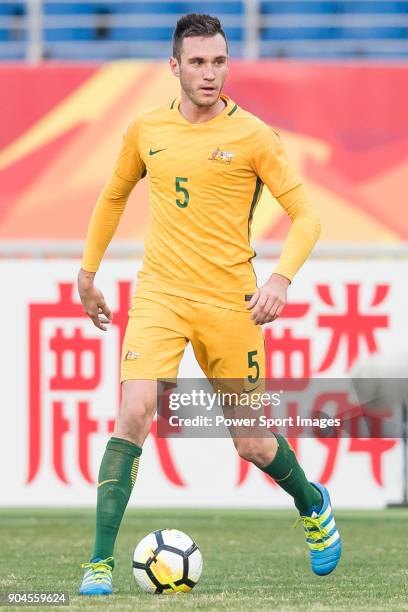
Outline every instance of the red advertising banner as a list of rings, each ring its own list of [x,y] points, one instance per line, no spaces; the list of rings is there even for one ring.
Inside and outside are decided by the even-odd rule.
[[[67,261],[29,262],[7,261],[0,263],[3,283],[21,287],[19,292],[6,292],[2,311],[6,320],[0,352],[0,363],[4,376],[2,398],[6,407],[7,436],[0,450],[0,459],[13,465],[15,469],[6,471],[5,503],[30,505],[93,504],[95,481],[103,448],[111,432],[120,397],[119,372],[120,352],[135,271],[141,262],[109,261],[104,263],[98,275],[98,281],[113,312],[113,323],[106,334],[95,328],[84,313],[73,282],[79,262]],[[293,377],[300,381],[307,378],[348,379],[352,366],[367,362],[372,354],[382,357],[389,364],[407,333],[406,309],[401,299],[401,280],[407,273],[406,261],[395,262],[391,270],[388,262],[309,262],[291,290],[289,301],[280,319],[264,327],[267,376],[275,379]],[[273,482],[236,454],[229,439],[176,439],[161,436],[156,421],[144,449],[138,492],[138,505],[286,505],[287,499]],[[352,436],[326,438],[323,428],[321,434],[307,438],[294,431],[291,441],[311,479],[332,485],[337,506],[377,507],[398,497],[401,484],[401,451],[397,437],[365,437],[357,430]],[[353,405],[353,399],[331,387],[327,392],[320,391],[314,399],[314,414],[331,411],[335,415]],[[191,379],[204,377],[189,346],[181,363],[179,378]],[[261,260],[255,264],[259,282],[268,277],[272,262]],[[285,408],[288,418],[298,410],[293,402],[286,402]],[[207,459],[204,464],[197,456],[197,443]],[[353,476],[352,489],[348,476],[351,472]],[[210,476],[217,471],[217,482]]]
[[[408,67],[403,65],[264,61],[251,64],[233,61],[225,90],[238,104],[259,116],[279,131],[293,164],[301,174],[322,221],[324,241],[399,241],[408,239],[408,219],[405,213],[405,195],[408,189]],[[14,65],[0,67],[0,102],[2,110],[2,128],[0,132],[0,182],[1,186],[0,239],[48,238],[83,239],[93,205],[112,168],[126,126],[139,111],[170,101],[178,94],[178,83],[165,63],[123,61],[99,65],[44,64],[37,67]],[[136,187],[117,233],[117,239],[143,239],[148,222],[147,179]],[[252,225],[252,238],[258,240],[283,237],[288,219],[266,189]]]

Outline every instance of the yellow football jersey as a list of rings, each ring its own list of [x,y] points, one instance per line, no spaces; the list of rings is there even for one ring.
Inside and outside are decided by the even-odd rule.
[[[300,185],[301,181],[289,164],[278,135],[260,119],[240,108],[224,94],[225,110],[213,119],[193,125],[180,114],[178,98],[169,104],[142,113],[128,128],[114,172],[114,181],[111,186],[111,203],[116,201],[119,216],[133,185],[148,173],[151,213],[151,228],[146,240],[142,269],[138,275],[137,294],[158,291],[237,310],[245,310],[245,297],[256,290],[256,278],[251,262],[254,252],[250,245],[251,221],[265,183],[277,199]],[[100,211],[95,211],[90,225],[82,266],[85,270],[96,271],[107,245],[101,234],[118,221],[105,219],[104,230],[102,208],[109,214],[107,203],[100,202]]]

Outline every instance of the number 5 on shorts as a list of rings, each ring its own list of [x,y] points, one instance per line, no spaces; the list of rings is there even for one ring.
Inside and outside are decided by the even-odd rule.
[[[258,381],[259,377],[260,371],[259,365],[255,358],[257,355],[257,350],[253,351],[249,351],[248,354],[248,368],[255,368],[255,376],[251,375],[252,374],[248,375],[248,380],[250,383],[254,383]]]

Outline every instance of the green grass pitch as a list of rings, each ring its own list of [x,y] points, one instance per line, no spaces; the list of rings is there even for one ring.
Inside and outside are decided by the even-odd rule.
[[[347,611],[408,610],[408,512],[401,510],[336,512],[336,519],[344,541],[343,558],[337,570],[330,577],[320,578],[311,574],[302,528],[292,529],[296,515],[294,511],[260,510],[138,510],[130,509],[126,514],[117,543],[114,582],[115,595],[107,598],[79,597],[76,593],[82,573],[78,564],[87,560],[93,535],[94,512],[89,510],[16,510],[2,509],[0,513],[0,590],[54,590],[69,591],[71,599],[69,610],[192,610],[269,611],[274,610]],[[139,591],[131,572],[131,557],[135,544],[150,531],[167,527],[179,528],[193,537],[201,549],[204,559],[204,571],[199,585],[190,593],[173,595],[150,595]]]

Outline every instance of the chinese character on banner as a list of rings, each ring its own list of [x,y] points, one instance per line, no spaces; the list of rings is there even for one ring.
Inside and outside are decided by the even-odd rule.
[[[116,326],[118,332],[115,353],[109,355],[109,363],[104,363],[103,343],[107,341],[106,335],[92,336],[95,331],[85,314],[82,305],[74,301],[74,286],[70,283],[58,284],[59,300],[54,303],[30,304],[29,309],[30,339],[29,362],[30,389],[28,422],[29,428],[28,483],[34,482],[47,456],[44,448],[51,448],[50,457],[51,469],[61,482],[69,484],[67,466],[73,463],[72,457],[67,457],[67,435],[74,439],[76,451],[75,468],[86,482],[93,483],[96,477],[91,474],[91,436],[98,433],[113,433],[115,412],[120,396],[119,377],[115,377],[112,365],[119,363],[123,339],[127,325],[131,286],[131,282],[118,282],[118,309],[113,312],[112,326]],[[156,421],[151,428],[154,445],[163,474],[168,481],[177,486],[185,485],[173,461],[167,439],[158,437]],[[114,392],[118,400],[112,408],[110,417],[92,418],[92,395],[101,390],[101,385],[106,385],[107,378],[109,385],[116,385]],[[44,323],[51,323],[51,334],[44,334]],[[46,364],[54,363],[52,372],[48,374]],[[88,325],[83,327],[84,317]],[[108,373],[102,380],[102,372]]]
[[[396,444],[396,440],[383,438],[386,421],[390,415],[388,411],[382,412],[376,411],[375,413],[367,412],[361,406],[351,403],[346,392],[331,392],[318,395],[315,399],[312,412],[312,417],[317,417],[327,411],[326,405],[336,405],[335,417],[341,417],[343,422],[343,434],[347,434],[347,453],[366,453],[369,458],[369,465],[373,479],[378,485],[383,486],[382,464],[383,454],[393,449]],[[340,437],[332,438],[320,438],[317,434],[316,439],[326,450],[324,465],[317,480],[323,484],[327,484],[332,477],[339,459]],[[360,437],[359,431],[361,425],[369,437]]]
[[[86,317],[82,305],[74,300],[74,287],[72,283],[59,283],[59,299],[53,303],[29,304],[29,331],[30,335],[29,356],[29,424],[28,483],[32,482],[38,474],[45,456],[44,447],[51,448],[51,469],[63,483],[67,483],[65,441],[68,434],[74,437],[76,444],[76,461],[80,473],[87,482],[94,482],[90,470],[90,437],[99,431],[113,431],[113,419],[92,419],[90,398],[83,393],[96,391],[101,385],[102,372],[107,367],[102,362],[104,339],[93,337],[84,330],[82,322]],[[119,330],[116,359],[119,360],[122,342],[126,327],[131,284],[121,281],[118,285],[118,309],[113,314],[113,324]],[[48,336],[44,332],[45,323],[51,324],[51,332]],[[48,374],[47,364],[54,363],[54,372]],[[75,327],[73,333],[66,329],[68,324]],[[48,430],[50,439],[45,439]],[[113,415],[116,407],[112,406]]]
[[[273,380],[279,380],[277,388],[284,390],[299,390],[307,386],[311,371],[310,338],[298,337],[294,336],[291,329],[285,326],[281,335],[276,335],[271,327],[267,327],[264,331],[265,345],[265,360],[266,388],[269,389],[275,388]],[[293,303],[286,305],[280,317],[286,324],[286,319],[290,320],[302,318],[308,313],[310,305],[306,303]],[[276,363],[276,357],[281,357],[280,361],[283,365],[280,371],[277,370]],[[295,372],[295,361],[296,357],[301,358],[296,360],[302,365]]]
[[[362,340],[366,343],[369,353],[375,353],[378,348],[375,337],[375,330],[389,327],[389,315],[374,313],[362,313],[359,299],[361,286],[357,284],[346,284],[346,308],[344,312],[336,314],[322,314],[318,316],[318,327],[331,329],[331,340],[325,357],[319,368],[318,372],[323,372],[329,369],[335,360],[342,340],[346,345],[347,351],[347,370],[351,367],[360,353]],[[375,288],[370,306],[374,308],[382,304],[389,292],[389,285],[378,284]],[[335,304],[333,300],[330,287],[326,284],[317,285],[317,292],[321,300],[330,307],[335,308]]]
[[[318,300],[313,300],[308,303],[288,303],[280,316],[279,326],[265,327],[265,347],[267,388],[295,391],[304,390],[313,374],[318,377],[328,373],[333,366],[344,375],[361,355],[365,348],[371,354],[379,350],[377,331],[390,327],[390,317],[386,308],[391,285],[376,283],[368,287],[368,303],[364,304],[362,299],[364,283],[346,283],[340,287],[344,294],[344,309],[340,309],[333,298],[335,288],[339,283],[315,285]],[[327,483],[332,479],[338,464],[346,454],[364,453],[367,458],[372,481],[383,486],[383,459],[396,445],[396,440],[383,438],[379,428],[387,415],[378,413],[376,419],[360,413],[356,414],[356,406],[349,404],[347,396],[336,388],[336,380],[332,379],[333,391],[315,398],[316,402],[312,410],[319,412],[325,403],[338,403],[339,417],[345,414],[354,415],[348,422],[347,447],[341,446],[339,437],[321,438],[317,430],[314,434],[318,445],[325,450],[322,462],[318,467],[320,482]],[[238,486],[247,480],[249,465],[240,459],[238,469]],[[361,437],[358,424],[363,420],[365,425],[372,418],[370,437]],[[299,448],[297,436],[302,438],[302,433],[293,431],[295,450]],[[329,341],[323,334],[329,332]],[[296,416],[296,405],[292,416]],[[321,312],[325,304],[326,311]],[[322,357],[316,357],[322,351]],[[317,363],[317,368],[312,366]]]

